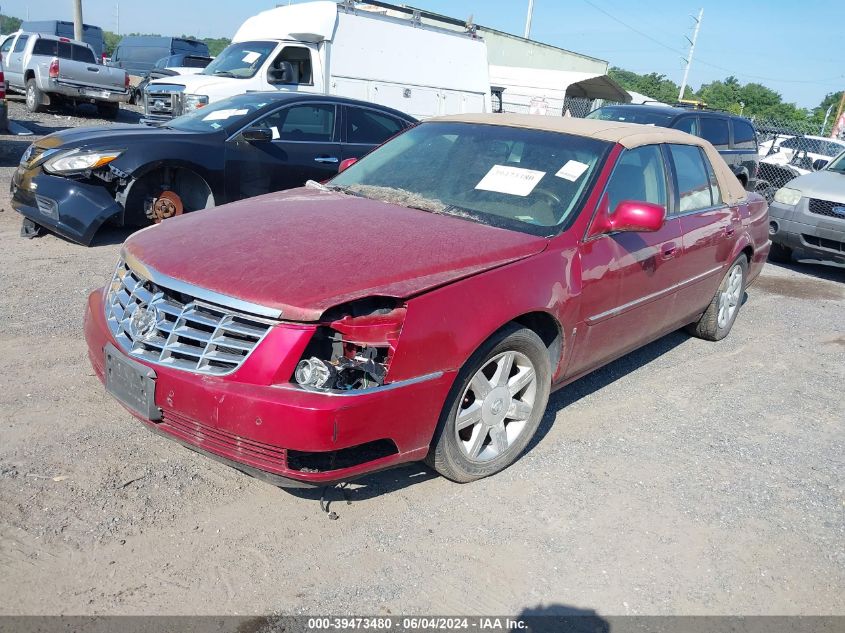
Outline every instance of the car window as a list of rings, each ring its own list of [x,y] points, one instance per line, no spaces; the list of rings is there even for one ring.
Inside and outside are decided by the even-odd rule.
[[[309,48],[294,46],[285,46],[273,62],[268,72],[270,75],[268,79],[270,83],[274,83],[272,73],[281,69],[283,62],[289,62],[293,70],[293,77],[284,83],[289,84],[298,84],[313,85],[312,73],[311,54]]]
[[[254,125],[270,129],[274,140],[288,141],[333,142],[336,109],[334,105],[326,104],[305,104],[281,109],[266,116]]]
[[[273,41],[245,41],[232,44],[225,49],[205,68],[201,74],[206,75],[219,76],[243,79],[253,77],[276,47],[277,43]]]
[[[713,207],[713,201],[711,195],[711,182],[705,166],[701,150],[696,146],[674,144],[669,146],[674,167],[677,184],[679,204],[678,209],[680,213]]]
[[[29,37],[28,35],[20,35],[14,47],[13,52],[16,53],[23,51]]]
[[[641,108],[634,106],[622,106],[605,106],[593,111],[588,114],[586,118],[591,119],[637,123],[649,125],[654,125],[666,127],[674,114],[670,109],[661,107],[653,107]]]
[[[711,117],[700,117],[700,136],[708,141],[715,146],[721,146],[725,147],[729,145],[729,136],[728,123],[726,119]]]
[[[495,125],[440,121],[432,121],[410,128],[379,147],[333,179],[329,184],[351,194],[455,216],[466,220],[544,236],[556,234],[569,219],[576,217],[593,177],[612,145],[596,139],[538,130]]]
[[[697,117],[684,117],[676,121],[672,126],[672,128],[697,136],[698,136],[698,132]]]
[[[369,109],[346,106],[346,141],[350,143],[371,144],[379,144],[401,131],[407,125],[402,121],[395,118]]]
[[[740,119],[732,119],[734,138],[734,147],[743,148],[756,149],[757,145],[756,140],[756,134],[752,125],[747,121]]]
[[[610,213],[614,212],[620,202],[627,200],[647,202],[660,205],[666,208],[666,181],[664,165],[661,152],[658,146],[652,145],[624,151],[617,163],[607,186]]]
[[[73,60],[87,63],[96,64],[96,59],[93,51],[86,47],[73,43],[71,55]]]
[[[54,56],[58,56],[58,41],[49,39],[39,38],[34,44],[32,52],[33,55]]]
[[[0,46],[0,53],[7,53],[11,48],[14,41],[14,37],[8,37]]]
[[[845,146],[831,141],[821,141],[821,147],[819,153],[831,158],[836,156],[844,150]]]
[[[716,206],[722,204],[722,197],[717,177],[710,161],[704,152],[699,147],[699,152],[703,161],[707,174],[710,187],[711,201],[711,205]]]

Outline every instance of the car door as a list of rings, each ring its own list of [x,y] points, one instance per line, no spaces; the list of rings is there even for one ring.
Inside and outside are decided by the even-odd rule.
[[[668,216],[662,228],[654,232],[618,232],[589,237],[583,240],[579,247],[582,283],[579,326],[568,375],[580,374],[636,347],[664,332],[674,320],[674,287],[678,283],[682,248],[680,219]],[[623,151],[614,168],[605,192],[610,213],[623,200],[643,201],[671,208],[671,196],[664,154],[659,144]]]
[[[30,36],[27,34],[20,34],[12,45],[7,58],[4,54],[5,77],[9,85],[19,88],[24,88],[23,73],[23,59],[26,45]]]
[[[334,103],[314,101],[282,107],[257,119],[248,127],[269,131],[269,138],[265,141],[245,141],[242,134],[237,135],[227,143],[226,164],[227,196],[231,199],[238,199],[301,186],[308,180],[323,181],[335,175],[341,158],[341,145],[339,141],[337,107]]]
[[[368,107],[345,105],[343,109],[343,128],[342,159],[359,158],[390,138],[403,130],[410,125],[408,122],[383,112]]]
[[[669,144],[667,148],[671,167],[673,183],[676,194],[672,214],[679,219],[681,227],[683,255],[680,261],[681,276],[676,301],[676,308],[681,315],[695,316],[703,311],[713,296],[721,280],[721,273],[730,255],[735,233],[741,224],[738,211],[724,204],[718,182],[711,164],[704,152],[698,146]]]

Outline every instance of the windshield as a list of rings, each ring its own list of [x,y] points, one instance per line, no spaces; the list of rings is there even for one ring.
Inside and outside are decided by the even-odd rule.
[[[248,93],[218,101],[171,120],[164,126],[184,131],[199,132],[210,132],[221,130],[237,129],[246,125],[252,120],[254,113],[268,105],[271,101],[266,94],[258,93]]]
[[[558,133],[502,126],[446,122],[432,122],[422,124],[394,138],[330,181],[327,186],[347,193],[438,213],[453,215],[477,222],[544,236],[557,234],[569,218],[574,216],[598,166],[611,147],[610,143],[588,138]]]
[[[278,43],[270,41],[249,41],[232,44],[225,49],[200,74],[237,78],[249,78],[253,77],[276,47]]]
[[[625,122],[655,125],[664,127],[668,127],[670,120],[676,115],[672,112],[662,112],[649,109],[645,110],[636,108],[625,107],[606,106],[598,109],[588,114],[586,118],[593,119]]]
[[[841,152],[837,157],[832,160],[826,168],[829,171],[835,171],[841,173],[845,173],[845,152]]]

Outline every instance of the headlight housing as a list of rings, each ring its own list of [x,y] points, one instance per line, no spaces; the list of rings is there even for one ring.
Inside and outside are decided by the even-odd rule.
[[[374,313],[357,316],[348,315],[319,327],[298,363],[292,380],[304,388],[321,391],[347,392],[378,387],[384,384],[391,359],[401,331],[406,312],[406,307],[382,308]]]
[[[183,94],[183,113],[187,113],[205,106],[209,104],[209,98],[207,95],[187,94]]]
[[[776,193],[774,197],[774,201],[787,206],[796,206],[802,197],[802,191],[786,187],[781,187]]]
[[[76,173],[98,168],[104,166],[117,158],[122,154],[122,150],[89,151],[75,150],[60,153],[46,161],[43,166],[44,170],[49,173],[62,174]]]

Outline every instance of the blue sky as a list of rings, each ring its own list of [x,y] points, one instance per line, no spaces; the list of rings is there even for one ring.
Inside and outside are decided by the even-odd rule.
[[[842,42],[845,25],[845,3],[837,1],[671,0],[536,0],[531,38],[592,56],[636,72],[659,72],[680,83],[683,73],[682,52],[689,48],[684,36],[692,37],[693,16],[703,7],[705,11],[689,82],[693,87],[734,73],[742,82],[758,81],[780,92],[785,99],[804,107],[815,107],[827,93],[845,88],[845,65]],[[232,2],[217,0],[120,0],[120,27],[122,32],[137,31],[170,34],[188,33],[202,37],[232,36],[238,25],[248,16],[283,1],[243,0]],[[523,31],[528,0],[408,0],[407,4],[464,19],[472,14],[476,23],[519,34]],[[31,19],[72,18],[72,0],[0,0],[3,13],[23,17],[29,12]],[[116,2],[112,0],[83,0],[85,21],[115,31]],[[648,34],[651,40],[629,27]]]

